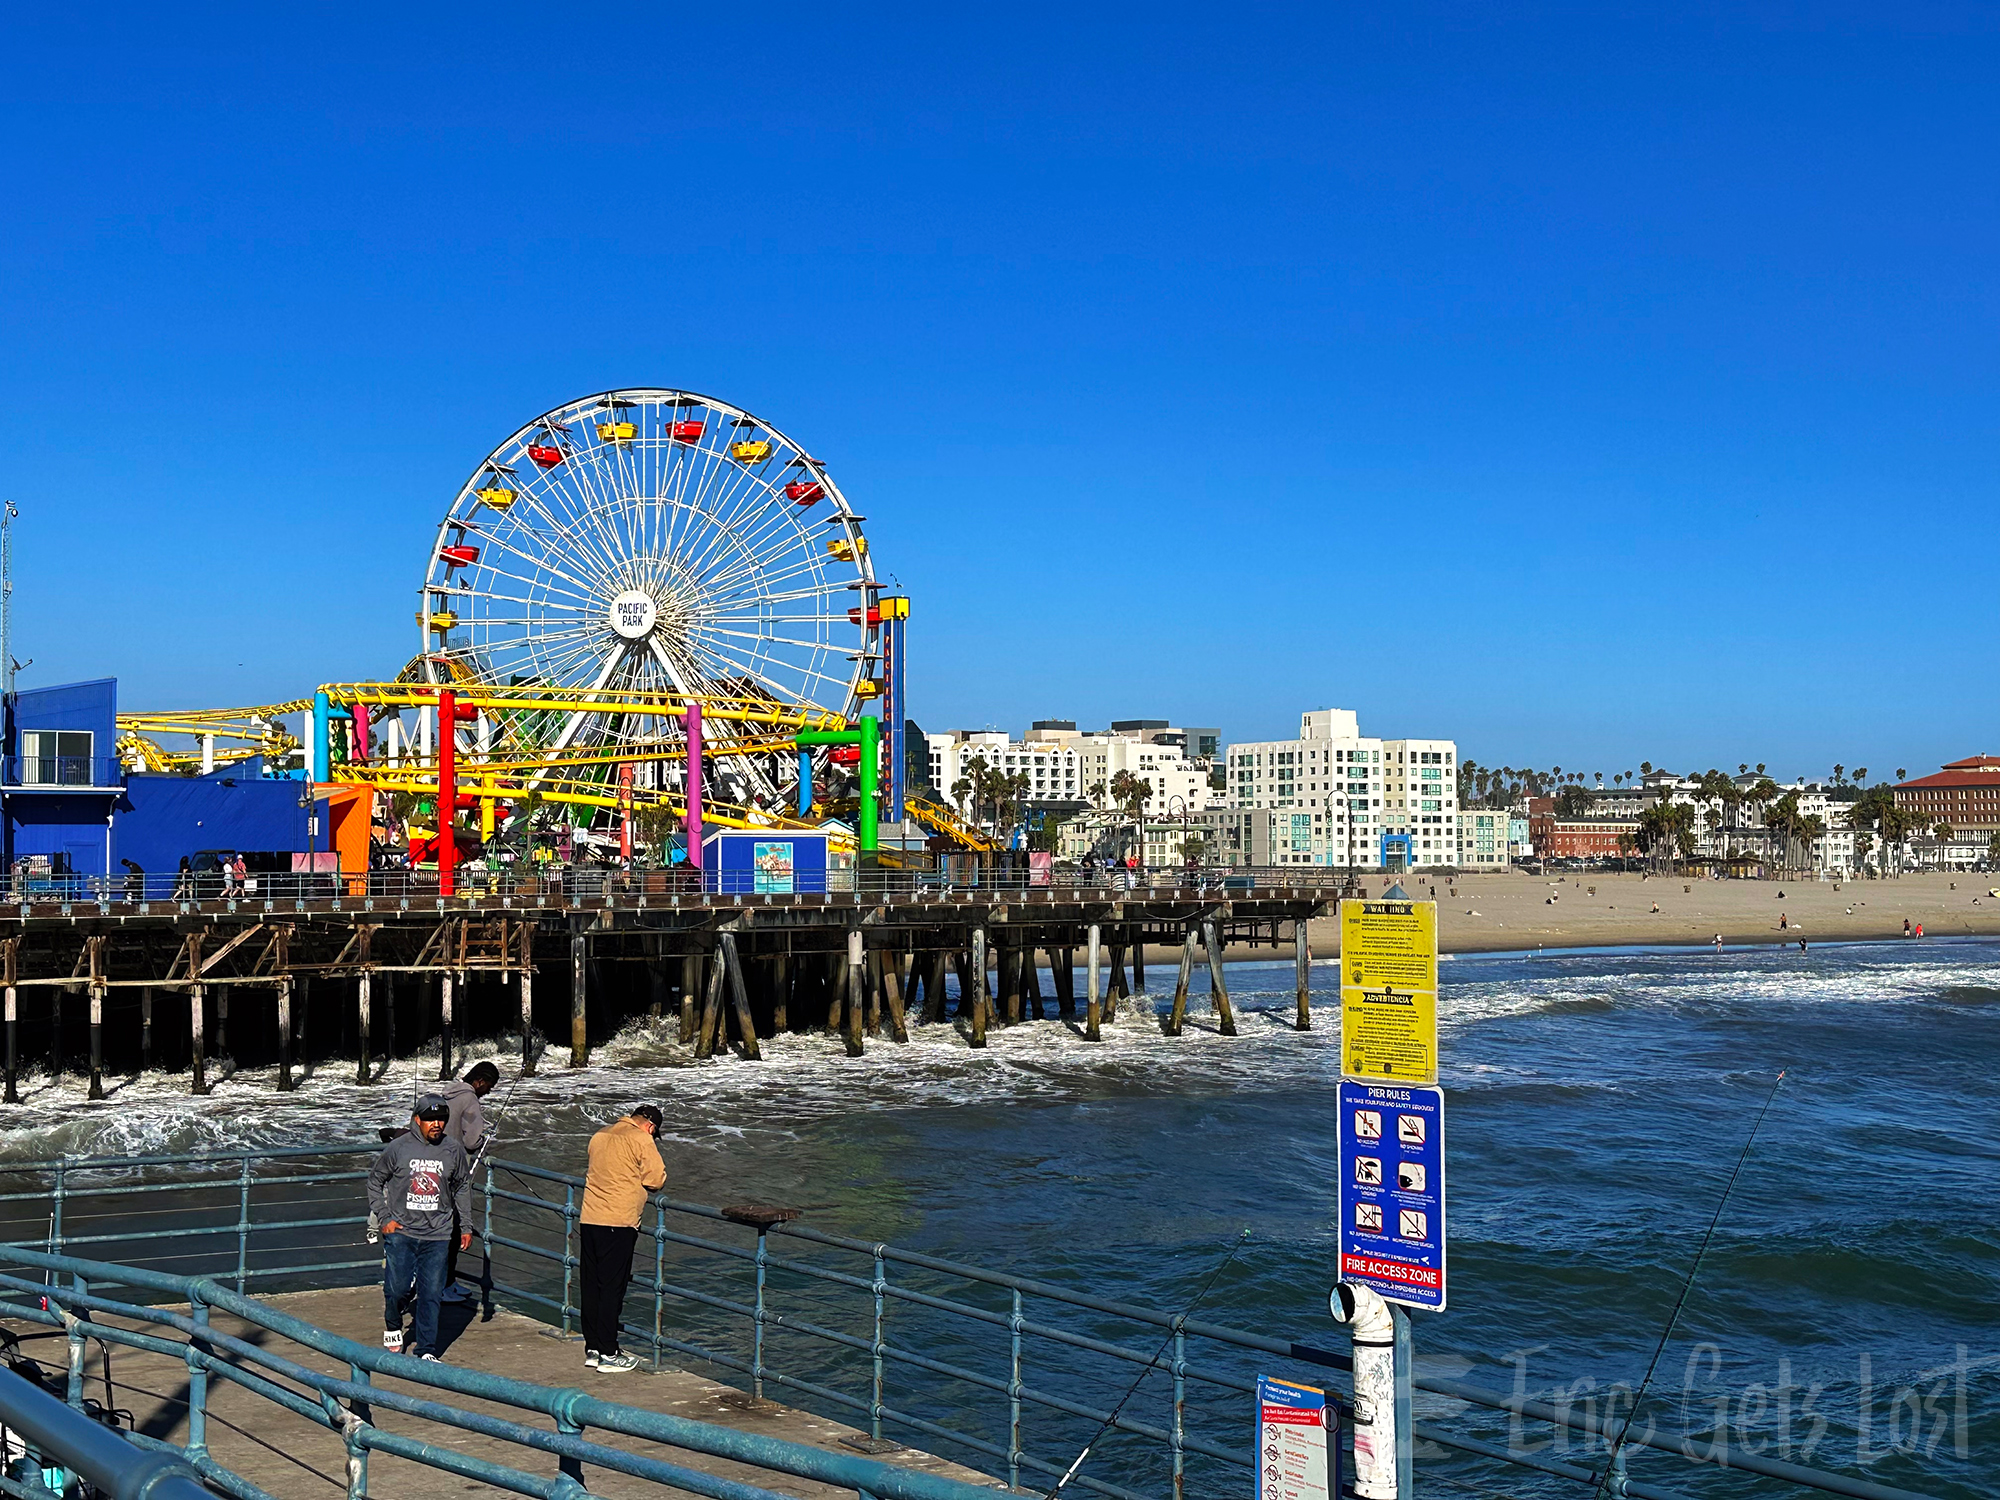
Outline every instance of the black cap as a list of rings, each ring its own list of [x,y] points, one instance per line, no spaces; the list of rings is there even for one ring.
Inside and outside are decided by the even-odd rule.
[[[443,1098],[436,1094],[427,1094],[418,1101],[413,1111],[415,1118],[426,1121],[447,1121],[449,1117],[449,1106]]]
[[[656,1132],[663,1128],[663,1117],[661,1111],[653,1105],[646,1104],[634,1107],[629,1113],[631,1117],[643,1119],[652,1124]]]

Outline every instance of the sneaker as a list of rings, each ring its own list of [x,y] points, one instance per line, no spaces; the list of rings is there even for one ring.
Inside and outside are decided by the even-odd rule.
[[[640,1361],[637,1356],[622,1351],[600,1355],[597,1368],[604,1373],[613,1373],[629,1371],[638,1368]]]
[[[384,1331],[382,1338],[382,1347],[386,1350],[394,1352],[402,1352],[404,1345],[404,1334],[399,1328]]]
[[[592,1349],[586,1349],[585,1366],[590,1369],[599,1367],[602,1357],[599,1351]]]
[[[419,1356],[421,1362],[442,1363],[441,1357],[434,1353],[427,1352]]]

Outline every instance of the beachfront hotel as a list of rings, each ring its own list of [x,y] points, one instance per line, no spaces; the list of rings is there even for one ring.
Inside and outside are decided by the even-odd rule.
[[[1472,853],[1462,837],[1455,741],[1444,739],[1385,739],[1361,736],[1355,710],[1321,709],[1303,712],[1296,740],[1232,744],[1225,758],[1227,806],[1216,810],[1224,858],[1230,862],[1275,863],[1395,870],[1468,863]],[[1247,814],[1285,812],[1280,826]]]

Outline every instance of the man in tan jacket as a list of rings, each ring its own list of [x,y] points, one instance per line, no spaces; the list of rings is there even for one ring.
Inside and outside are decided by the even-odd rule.
[[[612,1373],[634,1369],[639,1362],[635,1356],[620,1351],[618,1334],[641,1215],[648,1194],[664,1186],[664,1166],[655,1143],[663,1118],[656,1107],[643,1104],[590,1138],[588,1167],[580,1217],[579,1259],[582,1273],[581,1313],[587,1366]]]

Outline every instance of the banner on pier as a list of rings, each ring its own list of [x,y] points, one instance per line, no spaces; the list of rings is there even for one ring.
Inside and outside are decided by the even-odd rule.
[[[1339,1126],[1338,1242],[1340,1249],[1339,1279],[1366,1284],[1385,1299],[1438,1312],[1446,1306],[1446,1249],[1443,1092],[1440,1088],[1343,1079],[1338,1089]]]
[[[1331,1493],[1329,1455],[1338,1450],[1334,1430],[1337,1419],[1324,1390],[1262,1375],[1258,1378],[1258,1469],[1257,1500],[1327,1500]]]
[[[1342,901],[1341,906],[1342,1073],[1353,1077],[1431,1083],[1437,1080],[1437,949],[1435,901]]]

